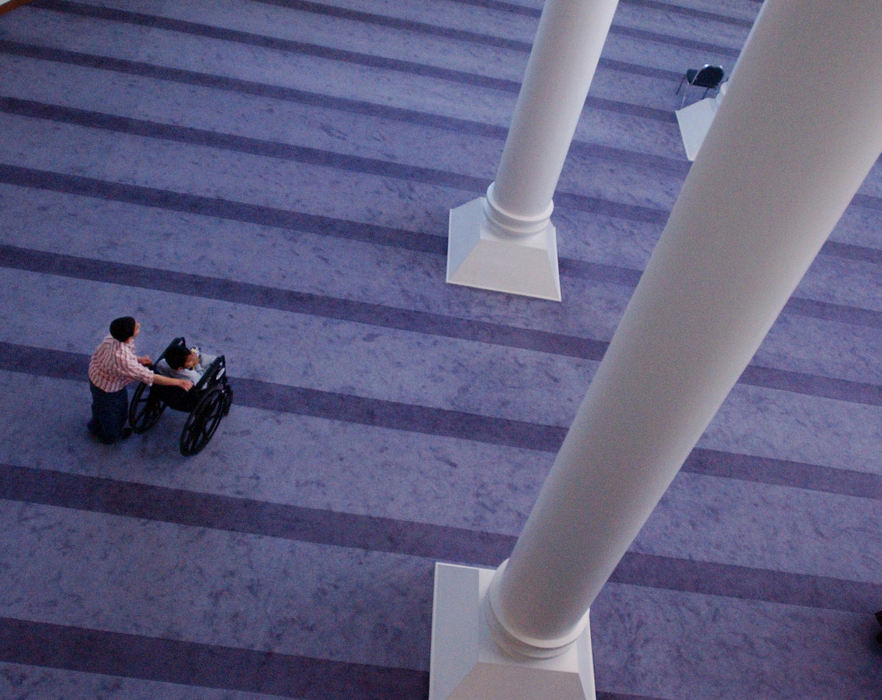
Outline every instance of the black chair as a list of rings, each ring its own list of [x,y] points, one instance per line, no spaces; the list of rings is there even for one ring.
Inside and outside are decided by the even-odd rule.
[[[689,69],[682,78],[675,94],[678,94],[686,82],[690,86],[706,88],[702,97],[706,97],[709,91],[718,89],[723,80],[724,74],[724,70],[722,66],[706,64],[700,69]],[[684,90],[681,106],[685,104],[686,94]]]

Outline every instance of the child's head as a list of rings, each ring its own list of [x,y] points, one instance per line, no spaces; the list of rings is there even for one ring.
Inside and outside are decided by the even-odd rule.
[[[184,367],[187,369],[194,369],[198,365],[199,361],[199,356],[198,352],[195,348],[189,350],[188,354],[184,363]]]
[[[167,351],[165,358],[170,367],[176,370],[185,369],[193,369],[198,363],[198,353],[194,350],[187,349],[186,347],[175,345]]]

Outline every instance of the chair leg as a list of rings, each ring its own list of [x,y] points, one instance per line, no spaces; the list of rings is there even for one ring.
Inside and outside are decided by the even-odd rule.
[[[685,73],[683,77],[682,77],[675,94],[679,94],[684,82],[685,82]]]

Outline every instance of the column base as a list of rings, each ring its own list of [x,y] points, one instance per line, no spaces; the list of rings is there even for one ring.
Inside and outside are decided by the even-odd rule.
[[[717,110],[727,90],[728,82],[721,85],[717,94],[712,98],[706,98],[675,111],[682,139],[688,160],[694,161],[706,135],[714,119]]]
[[[587,625],[582,636],[561,655],[551,658],[515,657],[504,652],[494,641],[482,606],[495,570],[436,563],[435,576],[431,651],[429,700],[535,700],[547,698],[558,700],[591,700],[595,699],[593,663],[590,641],[590,631]]]
[[[561,301],[555,227],[549,222],[541,232],[525,236],[512,236],[495,232],[485,213],[483,196],[450,211],[447,268],[446,279],[448,283],[557,301]]]

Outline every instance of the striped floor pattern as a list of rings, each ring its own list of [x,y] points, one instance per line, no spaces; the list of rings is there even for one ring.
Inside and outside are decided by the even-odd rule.
[[[36,0],[0,14],[0,570],[0,698],[193,698],[406,699],[427,697],[434,562],[494,567],[508,555],[689,170],[673,111],[680,103],[675,91],[684,69],[711,61],[732,68],[761,4],[755,0],[621,0],[555,199],[563,299],[560,305],[445,285],[447,212],[483,193],[495,173],[542,3],[538,0],[188,0]],[[872,612],[882,607],[882,371],[878,349],[882,343],[882,167],[875,167],[763,344],[591,610],[598,697],[607,700],[707,698],[875,698],[882,692],[882,662]],[[143,325],[137,349],[155,356],[177,334],[228,357],[234,407],[205,451],[186,460],[176,450],[185,415],[168,411],[152,431],[110,447],[89,440],[86,366],[111,317],[134,314]]]

